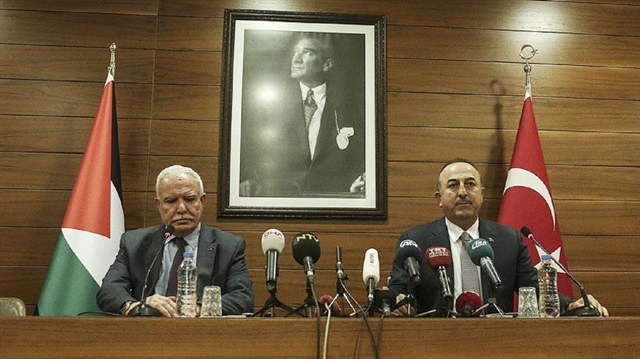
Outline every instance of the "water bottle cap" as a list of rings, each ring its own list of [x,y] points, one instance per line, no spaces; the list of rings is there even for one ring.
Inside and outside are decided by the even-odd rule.
[[[193,259],[194,255],[194,253],[192,252],[184,252],[183,256],[184,258],[188,258]]]
[[[541,258],[542,261],[547,260],[551,260],[552,258],[553,257],[549,254],[543,254],[542,253]]]

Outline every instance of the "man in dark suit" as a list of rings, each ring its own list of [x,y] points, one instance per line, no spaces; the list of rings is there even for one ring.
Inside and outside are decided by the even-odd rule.
[[[328,79],[336,63],[330,34],[304,34],[295,44],[290,65],[290,77],[294,80],[282,84],[270,83],[271,97],[252,96],[257,90],[250,87],[245,88],[243,105],[242,122],[240,176],[240,196],[273,196],[282,197],[295,196],[334,195],[360,193],[364,187],[364,165],[365,161],[364,138],[364,97],[346,89],[337,78]]]
[[[205,194],[201,178],[193,169],[175,164],[161,171],[157,178],[155,202],[164,224],[125,232],[122,236],[119,251],[114,262],[105,276],[97,297],[98,306],[104,311],[129,315],[134,315],[139,308],[146,276],[149,271],[146,305],[155,309],[162,315],[168,317],[176,316],[175,285],[170,285],[170,268],[178,250],[178,240],[186,251],[193,252],[198,270],[197,291],[198,304],[200,303],[204,286],[213,285],[221,287],[223,315],[239,314],[253,312],[254,299],[251,280],[247,270],[244,253],[245,243],[242,238],[209,226],[201,222]],[[173,226],[175,230],[173,235],[165,236],[166,226]],[[151,267],[157,254],[158,258]]]
[[[452,264],[447,270],[451,282],[453,298],[468,290],[462,286],[477,286],[474,290],[483,297],[483,303],[487,303],[490,298],[494,298],[497,306],[505,312],[511,312],[514,306],[513,297],[520,287],[538,287],[537,272],[531,261],[526,245],[516,230],[495,222],[479,218],[479,213],[483,200],[484,190],[479,173],[472,163],[463,159],[455,159],[444,166],[439,175],[435,197],[445,216],[433,222],[420,225],[405,232],[400,236],[397,249],[404,240],[410,239],[417,243],[423,255],[430,247],[445,247],[451,252]],[[476,271],[475,283],[464,282],[467,277],[461,271],[466,253],[462,240],[464,232],[469,234],[472,239],[482,238],[488,241],[495,254],[493,262],[503,284],[497,289],[492,289],[488,278],[475,265],[471,272]],[[423,262],[420,270],[421,281],[413,290],[417,313],[432,312],[436,315],[448,314],[447,310],[452,310],[451,303],[445,304],[441,294],[438,274]],[[398,295],[398,301],[404,300],[409,292],[407,271],[396,255],[389,285]],[[561,308],[563,312],[583,305],[582,299],[572,302],[570,298],[561,295]],[[603,315],[607,316],[609,312],[590,296],[591,303],[598,308]],[[489,306],[484,313],[497,312],[494,306]],[[399,311],[406,314],[407,307],[402,307]]]

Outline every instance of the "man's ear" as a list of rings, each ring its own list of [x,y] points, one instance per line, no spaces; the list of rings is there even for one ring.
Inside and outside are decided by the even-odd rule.
[[[441,195],[437,190],[434,194],[434,197],[439,207],[442,207]]]
[[[323,65],[323,70],[324,72],[328,72],[334,65],[334,61],[333,58],[328,58]]]

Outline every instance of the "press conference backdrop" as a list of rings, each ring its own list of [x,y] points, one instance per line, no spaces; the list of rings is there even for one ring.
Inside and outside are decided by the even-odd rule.
[[[383,279],[390,271],[394,245],[401,231],[441,215],[433,197],[436,174],[445,161],[458,155],[477,162],[487,190],[482,216],[496,219],[522,107],[524,75],[518,52],[523,44],[531,44],[539,50],[532,63],[534,109],[570,269],[613,315],[640,315],[640,185],[640,91],[640,4],[631,0],[597,0],[586,2],[504,0],[500,1],[345,1],[333,0],[252,2],[236,0],[203,2],[165,0],[56,2],[44,1],[0,1],[0,249],[0,295],[21,297],[32,312],[40,292],[101,93],[111,42],[117,43],[117,104],[126,225],[128,229],[159,223],[159,217],[153,204],[155,175],[165,166],[176,163],[190,166],[202,173],[207,193],[205,221],[243,236],[247,241],[247,260],[254,283],[257,310],[267,298],[260,235],[269,228],[279,228],[288,239],[279,264],[278,299],[294,307],[305,299],[303,269],[292,259],[290,239],[299,231],[312,231],[320,240],[322,254],[317,264],[316,293],[335,295],[335,246],[342,245],[348,287],[358,300],[366,301],[361,274],[365,249],[378,248]],[[311,12],[384,14],[387,22],[387,117],[388,219],[384,221],[260,220],[216,220],[223,23],[224,8]]]

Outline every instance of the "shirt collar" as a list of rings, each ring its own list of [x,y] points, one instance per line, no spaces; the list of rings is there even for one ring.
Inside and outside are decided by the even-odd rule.
[[[462,234],[465,230],[455,224],[445,217],[445,220],[448,231],[449,237],[453,242],[457,242]],[[479,219],[476,220],[473,225],[465,231],[474,239],[479,238]]]
[[[305,85],[301,82],[299,82],[302,97],[303,101],[306,99],[308,90],[310,89],[313,90],[315,100],[318,101],[326,95],[326,82],[316,87],[312,88],[310,88]]]
[[[199,239],[199,235],[201,227],[201,223],[198,223],[197,227],[191,233],[184,237],[184,239],[188,244],[191,249],[196,249]],[[169,243],[175,236],[176,235],[172,235],[165,240],[165,244]]]

